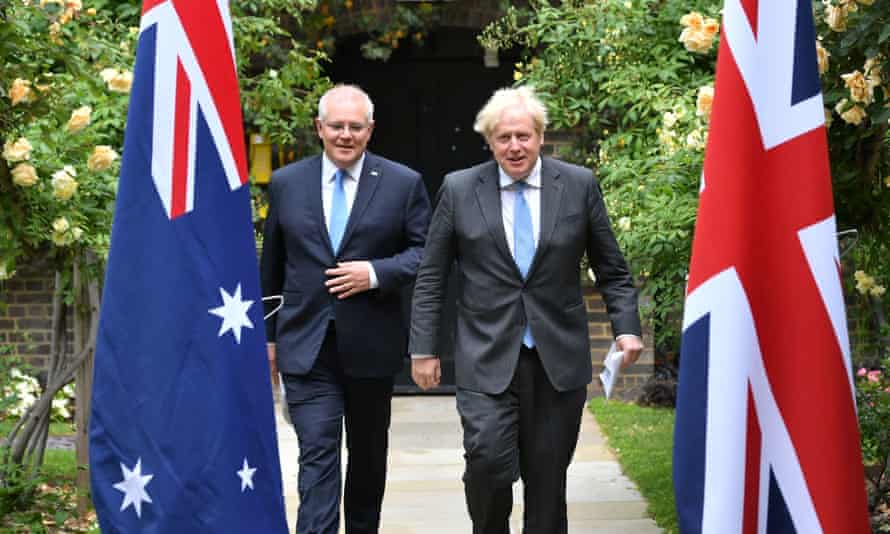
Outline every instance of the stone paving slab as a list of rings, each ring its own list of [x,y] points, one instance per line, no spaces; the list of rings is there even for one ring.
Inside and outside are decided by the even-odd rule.
[[[382,514],[381,534],[458,534],[471,532],[471,525],[466,509],[461,478],[464,469],[461,430],[453,396],[404,396],[393,399],[388,479]],[[608,449],[592,415],[585,411],[577,450],[568,472],[567,495],[570,534],[654,534],[662,532],[646,514],[647,504],[630,480],[622,474],[615,458]],[[293,529],[299,501],[296,489],[298,448],[296,436],[277,405],[276,411],[288,520]],[[521,533],[522,503],[522,481],[514,485],[514,507],[511,517],[511,527],[514,533]]]

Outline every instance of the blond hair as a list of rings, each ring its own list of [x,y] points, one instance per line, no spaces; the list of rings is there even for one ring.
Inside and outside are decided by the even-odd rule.
[[[520,107],[527,111],[533,121],[535,130],[539,135],[543,134],[548,122],[546,106],[538,97],[531,86],[521,86],[514,88],[503,88],[496,91],[477,114],[474,126],[474,130],[487,138],[492,134],[503,113],[508,109],[514,107]]]

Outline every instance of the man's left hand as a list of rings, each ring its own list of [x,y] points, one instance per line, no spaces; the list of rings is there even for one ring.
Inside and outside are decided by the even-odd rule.
[[[329,278],[325,283],[330,293],[337,295],[337,299],[344,299],[365,291],[370,289],[369,261],[351,261],[338,263],[336,268],[327,269],[325,273]]]
[[[619,351],[623,351],[624,355],[622,365],[622,370],[635,362],[636,362],[640,355],[643,348],[642,339],[635,335],[625,335],[616,340],[616,344]]]

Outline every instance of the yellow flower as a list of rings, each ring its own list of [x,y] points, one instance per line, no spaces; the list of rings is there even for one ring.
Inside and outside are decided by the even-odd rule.
[[[522,79],[523,75],[520,71],[514,71],[513,77],[514,79],[514,81],[518,81]]]
[[[859,4],[866,6],[870,6],[873,5],[874,1],[875,0],[857,0]]]
[[[691,52],[700,53],[706,53],[712,46],[714,36],[706,33],[702,31],[691,28],[685,28],[682,32],[678,40],[683,43],[686,49]]]
[[[267,204],[263,204],[259,207],[258,212],[258,214],[261,220],[262,219],[266,219],[268,212],[268,206]]]
[[[676,124],[678,119],[676,114],[672,112],[668,111],[663,114],[663,125],[667,128],[672,128]]]
[[[70,224],[66,217],[60,217],[54,220],[52,224],[52,228],[53,232],[62,233],[67,232],[70,228]]]
[[[54,196],[59,200],[66,201],[73,197],[78,187],[78,182],[74,179],[76,172],[72,166],[65,166],[63,169],[53,174],[52,182],[53,192]]]
[[[859,105],[855,105],[845,112],[840,114],[841,118],[847,123],[855,125],[859,125],[867,115],[867,114]]]
[[[704,20],[701,14],[697,12],[691,12],[681,17],[680,22],[683,26],[696,30],[700,30],[704,24]]]
[[[30,159],[30,155],[33,148],[29,141],[25,137],[21,137],[14,142],[8,141],[5,143],[2,155],[9,163],[23,161]]]
[[[850,91],[851,99],[855,102],[861,102],[867,105],[873,101],[873,89],[868,82],[863,74],[860,71],[856,70],[851,73],[840,75],[844,81],[846,86]]]
[[[702,32],[706,35],[713,37],[716,35],[719,30],[719,23],[715,19],[707,18],[702,28]]]
[[[107,83],[108,89],[113,92],[124,93],[129,93],[132,85],[133,75],[129,70],[118,74],[111,78]]]
[[[36,184],[40,180],[35,169],[31,164],[21,163],[11,170],[12,180],[14,184],[23,187],[30,187]]]
[[[116,76],[120,74],[120,72],[118,69],[110,68],[106,68],[99,72],[100,76],[106,84],[112,79]]]
[[[32,82],[20,78],[16,78],[13,83],[8,92],[11,103],[14,106],[20,103],[27,103],[33,101],[33,92],[30,87]]]
[[[714,88],[711,86],[703,86],[698,89],[696,104],[696,115],[699,116],[704,117],[705,121],[709,121],[714,97]]]
[[[818,70],[820,74],[824,74],[829,68],[829,59],[831,55],[821,44],[821,42],[817,41],[816,45],[818,64]]]
[[[86,13],[91,16],[95,16],[97,14],[97,10],[96,9],[91,7],[86,10]]]
[[[846,26],[848,13],[848,9],[842,6],[826,6],[825,11],[825,21],[831,30],[838,32],[846,31]]]
[[[66,127],[69,133],[74,133],[83,130],[91,121],[91,116],[92,108],[89,106],[82,106],[72,112]]]
[[[833,117],[832,113],[828,108],[824,108],[825,126],[826,129],[830,128],[833,122]]]
[[[112,163],[118,158],[118,154],[108,145],[100,145],[95,147],[93,154],[89,156],[87,165],[89,170],[95,172],[105,170],[111,167]]]
[[[880,297],[884,295],[886,291],[885,287],[880,285],[875,285],[875,286],[871,288],[869,292],[870,292],[871,295],[876,297]]]
[[[701,150],[705,148],[705,138],[704,134],[701,129],[696,129],[689,133],[686,137],[685,141],[688,148],[695,150]]]
[[[625,231],[629,231],[631,228],[631,218],[624,216],[626,217],[621,217],[618,221],[617,225],[620,230]]]
[[[886,187],[890,188],[890,175],[888,175],[884,177],[884,183]]]
[[[862,270],[858,270],[854,273],[854,277],[857,282],[856,288],[861,294],[865,294],[869,292],[876,284],[874,278],[868,275]]]

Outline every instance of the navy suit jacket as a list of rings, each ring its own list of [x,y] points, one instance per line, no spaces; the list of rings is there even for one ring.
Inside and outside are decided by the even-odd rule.
[[[310,371],[316,359],[330,321],[334,320],[340,361],[346,374],[355,377],[382,377],[397,374],[407,353],[407,318],[404,313],[403,294],[414,280],[421,260],[430,216],[429,199],[420,174],[403,165],[367,152],[339,253],[333,252],[323,213],[321,181],[321,155],[313,156],[281,168],[274,173],[269,189],[269,209],[264,231],[261,274],[264,295],[284,295],[283,308],[266,322],[267,340],[276,343],[277,368],[283,373],[304,374]],[[368,260],[373,265],[379,284],[378,288],[340,300],[328,292],[324,271],[339,261]],[[273,302],[266,305],[268,312],[278,303]]]

